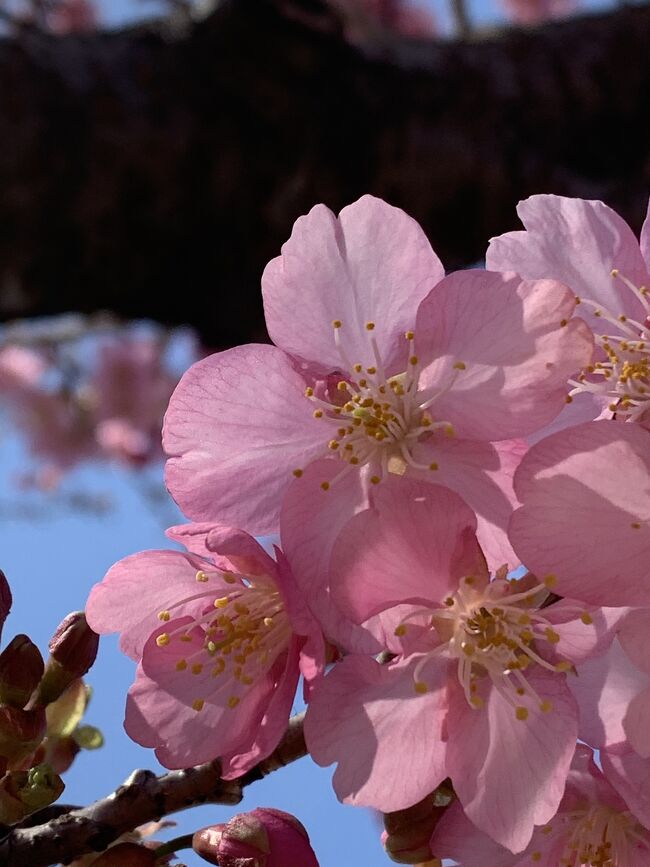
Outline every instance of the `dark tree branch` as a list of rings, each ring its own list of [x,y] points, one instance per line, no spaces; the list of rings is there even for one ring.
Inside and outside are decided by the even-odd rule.
[[[156,777],[151,771],[137,770],[112,794],[83,809],[77,809],[37,827],[15,829],[0,841],[0,864],[15,867],[44,867],[61,862],[65,863],[86,853],[102,851],[121,835],[143,824],[191,807],[208,803],[234,805],[241,801],[244,787],[306,754],[306,748],[302,731],[304,714],[299,714],[291,718],[284,738],[273,753],[242,778],[231,781],[221,780],[219,761]]]
[[[399,42],[379,45],[372,60],[344,43],[336,15],[317,0],[231,0],[179,39],[144,27],[118,33],[62,38],[30,34],[0,43],[0,319],[105,308],[127,318],[148,317],[196,326],[210,345],[223,346],[264,336],[258,282],[265,262],[277,254],[295,218],[322,200],[336,210],[368,190],[406,209],[423,224],[439,254],[449,267],[481,259],[489,236],[516,226],[514,207],[519,198],[541,190],[607,200],[638,228],[646,203],[650,166],[645,114],[650,98],[650,6],[630,7],[523,31],[512,30],[467,43]]]

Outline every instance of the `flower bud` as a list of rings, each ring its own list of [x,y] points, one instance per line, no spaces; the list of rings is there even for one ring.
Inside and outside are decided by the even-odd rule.
[[[19,821],[28,815],[51,804],[59,798],[65,787],[62,780],[46,765],[39,765],[26,771],[15,771],[7,773],[0,781],[0,822],[8,824]]]
[[[158,862],[153,850],[134,843],[126,842],[113,846],[100,855],[93,863],[93,867],[153,867]]]
[[[0,708],[0,756],[15,764],[29,756],[38,748],[46,733],[46,721],[43,709],[24,710],[6,706]]]
[[[437,859],[431,860],[433,856],[430,846],[430,841],[434,828],[452,795],[439,789],[411,807],[384,815],[385,830],[381,839],[387,855],[396,863],[413,865],[422,864],[439,866]]]
[[[35,699],[38,704],[46,705],[56,700],[73,681],[83,676],[94,663],[98,651],[99,636],[89,628],[84,612],[73,612],[66,617],[59,626],[49,644],[50,656]]]
[[[11,608],[12,602],[12,596],[8,582],[2,570],[0,570],[0,638],[2,633],[2,628]]]
[[[249,813],[237,814],[228,823],[211,826],[195,833],[193,840],[193,850],[207,862],[222,867],[285,867],[290,864],[294,867],[318,867],[318,862],[309,841],[306,830],[296,818],[282,811],[271,808],[257,808]]]
[[[5,704],[17,708],[24,708],[40,681],[44,670],[44,664],[40,651],[32,641],[25,634],[18,634],[0,654],[0,704]]]

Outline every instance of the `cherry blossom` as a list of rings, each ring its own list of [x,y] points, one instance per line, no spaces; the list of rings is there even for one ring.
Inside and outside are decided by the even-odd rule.
[[[393,633],[402,645],[398,653],[391,643],[392,662],[383,665],[368,656],[347,655],[314,691],[304,727],[310,752],[319,764],[339,763],[334,776],[334,787],[341,800],[393,812],[417,802],[449,775],[460,801],[471,820],[500,843],[518,853],[528,845],[534,826],[550,821],[560,802],[578,731],[577,707],[567,683],[567,671],[605,650],[613,638],[612,625],[601,611],[568,600],[554,601],[552,581],[538,582],[531,576],[520,581],[508,579],[502,568],[491,580],[475,536],[476,518],[454,492],[415,480],[394,477],[372,491],[370,508],[350,518],[333,547],[330,582],[334,602],[358,623],[405,602],[416,607],[398,622]]]
[[[521,463],[515,477],[515,490],[522,505],[512,516],[509,533],[514,549],[528,569],[543,578],[552,574],[557,593],[597,605],[644,607],[650,605],[650,433],[640,426],[611,421],[597,421],[584,423],[553,434],[532,447]]]
[[[581,402],[583,419],[595,417],[601,409],[609,417],[650,425],[650,221],[646,219],[639,242],[625,222],[611,209],[601,202],[567,198],[553,195],[536,195],[519,203],[517,211],[526,231],[515,231],[492,239],[486,257],[487,267],[496,270],[514,270],[528,278],[552,278],[563,281],[575,291],[580,314],[595,330],[597,351],[589,364],[578,370],[570,381],[572,397],[585,395],[592,398]]]
[[[346,474],[359,473],[372,484],[394,473],[423,476],[458,490],[481,517],[480,535],[493,565],[513,556],[505,539],[505,526],[514,501],[510,478],[525,446],[512,442],[554,419],[565,404],[567,376],[591,358],[592,339],[583,321],[571,318],[575,305],[570,290],[556,281],[523,281],[515,276],[469,271],[447,276],[418,225],[401,211],[367,195],[342,211],[338,219],[323,205],[298,220],[281,256],[269,262],[262,280],[267,326],[276,346],[248,345],[213,355],[190,368],[172,396],[164,427],[168,488],[187,516],[194,520],[227,520],[259,533],[277,532],[281,502],[293,477],[301,477],[311,462],[329,455],[340,471],[320,484],[335,499],[343,489],[339,482]]]
[[[221,756],[224,778],[235,778],[273,750],[285,730],[300,673],[312,681],[322,667],[322,642],[319,631],[293,587],[291,575],[280,551],[276,563],[247,533],[222,527],[202,525],[172,529],[171,537],[184,541],[190,551],[146,551],[119,561],[90,593],[87,610],[88,621],[98,633],[120,632],[121,649],[139,663],[136,680],[128,696],[125,726],[128,734],[141,745],[155,748],[159,760],[168,767],[179,768]]]

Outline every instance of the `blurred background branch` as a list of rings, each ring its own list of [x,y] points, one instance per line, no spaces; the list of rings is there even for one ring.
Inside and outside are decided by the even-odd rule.
[[[210,16],[174,30],[163,20],[116,31],[59,36],[27,29],[0,42],[0,136],[0,321],[76,310],[89,314],[103,309],[123,318],[149,317],[167,324],[188,323],[214,348],[264,337],[258,285],[265,262],[277,254],[295,219],[321,200],[336,210],[368,190],[404,208],[423,225],[448,268],[482,259],[486,237],[514,227],[516,200],[538,191],[604,199],[638,229],[645,208],[650,170],[644,111],[650,97],[650,7],[643,4],[524,29],[475,32],[464,42],[392,37],[359,49],[343,38],[343,19],[335,7],[313,0],[232,0],[218,4]]]

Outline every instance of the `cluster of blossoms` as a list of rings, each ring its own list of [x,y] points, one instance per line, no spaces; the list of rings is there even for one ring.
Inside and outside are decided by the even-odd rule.
[[[110,459],[135,468],[162,458],[159,430],[165,409],[178,379],[171,369],[166,354],[166,341],[159,336],[138,334],[134,332],[99,339],[92,348],[93,360],[90,365],[85,357],[81,363],[69,346],[52,345],[43,349],[8,343],[0,348],[0,397],[15,426],[22,432],[29,452],[36,460],[36,469],[19,481],[24,485],[33,485],[45,489],[55,487],[62,475],[83,460]]]
[[[486,269],[446,274],[419,226],[405,213],[367,195],[336,216],[322,204],[296,222],[291,237],[262,275],[267,329],[275,345],[244,345],[207,357],[186,371],[171,399],[163,428],[168,488],[191,523],[170,529],[168,536],[187,550],[144,551],[117,563],[91,592],[86,615],[96,632],[121,632],[121,647],[139,665],[126,710],[127,732],[173,769],[220,756],[225,779],[238,778],[275,748],[286,726],[300,675],[307,705],[305,736],[310,755],[321,765],[337,764],[333,783],[340,800],[398,816],[444,788],[451,802],[428,830],[408,861],[408,841],[387,835],[387,849],[404,863],[450,857],[464,867],[639,867],[650,863],[650,303],[650,227],[639,242],[617,215],[601,203],[537,195],[520,205],[525,229],[491,241]],[[253,537],[271,535],[277,543],[270,554]]]

